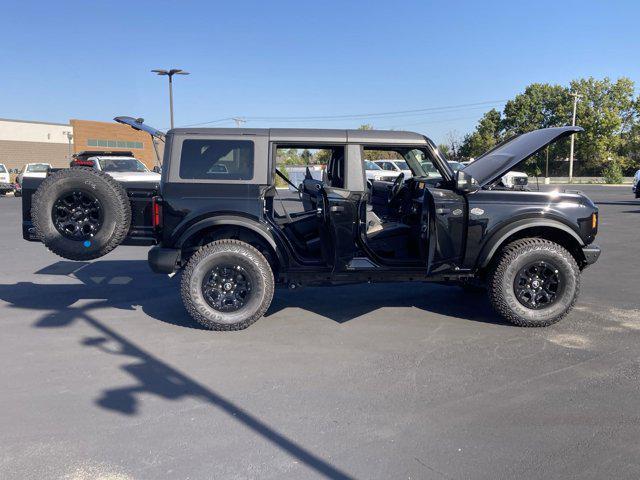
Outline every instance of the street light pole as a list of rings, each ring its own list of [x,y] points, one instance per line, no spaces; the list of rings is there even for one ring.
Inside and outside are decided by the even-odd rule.
[[[572,134],[570,141],[569,177],[569,183],[572,183],[573,175],[574,148],[574,144],[575,134]],[[576,115],[577,105],[578,99],[582,97],[582,95],[574,93],[569,94],[574,97],[573,107],[572,122],[572,126],[575,126],[576,122]]]
[[[72,155],[72,151],[71,142],[73,138],[73,134],[72,133],[68,131],[64,131],[63,134],[64,135],[67,137],[68,141],[68,150],[69,160],[71,160]]]
[[[156,69],[151,71],[160,76],[168,76],[169,82],[169,96],[170,118],[170,125],[172,130],[174,127],[173,102],[172,83],[172,79],[173,75],[189,75],[189,72],[184,71],[180,69],[174,69],[166,70],[160,69]]]

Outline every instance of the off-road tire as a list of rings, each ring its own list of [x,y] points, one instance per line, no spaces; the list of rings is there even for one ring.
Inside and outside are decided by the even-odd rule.
[[[269,307],[273,298],[274,288],[274,276],[269,263],[261,252],[252,246],[242,241],[231,239],[223,239],[208,244],[200,249],[191,257],[182,274],[181,289],[181,294],[185,307],[194,320],[208,329],[219,331],[229,331],[245,329],[262,317]],[[206,300],[202,289],[202,285],[206,275],[217,265],[230,262],[242,266],[249,276],[252,288],[248,303],[235,312],[222,312],[213,308]]]
[[[70,260],[90,260],[104,256],[119,245],[125,238],[130,228],[131,216],[130,203],[125,190],[120,184],[107,174],[89,168],[75,167],[68,169],[60,170],[48,176],[39,186],[32,198],[32,218],[33,224],[40,239],[53,253]],[[65,194],[75,190],[87,191],[100,202],[103,217],[101,225],[96,234],[87,242],[69,238],[60,233],[54,223],[52,212],[55,202]]]
[[[504,247],[490,269],[487,282],[489,298],[494,310],[508,321],[516,325],[526,327],[544,327],[555,323],[562,319],[573,307],[578,297],[580,288],[580,270],[573,256],[564,248],[555,242],[538,238],[526,238],[515,241]],[[538,260],[554,262],[564,279],[564,287],[561,295],[554,303],[547,307],[537,310],[528,308],[519,301],[514,290],[514,281],[519,270],[529,262]]]

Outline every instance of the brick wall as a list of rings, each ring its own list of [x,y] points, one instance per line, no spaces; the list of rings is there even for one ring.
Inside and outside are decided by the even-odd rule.
[[[112,122],[103,122],[72,119],[70,122],[73,128],[74,140],[73,138],[74,153],[86,150],[129,151],[133,152],[134,156],[142,161],[151,169],[156,165],[155,155],[151,141],[151,137],[148,134],[137,131],[128,126]],[[98,139],[116,141],[141,142],[144,148],[121,148],[110,146],[89,146],[89,139]],[[159,142],[159,152],[162,159],[162,148],[163,144]]]
[[[3,163],[9,169],[21,169],[27,163],[49,163],[55,167],[65,167],[69,165],[69,149],[68,144],[37,142],[0,140],[0,163]],[[16,174],[11,174],[12,180]]]

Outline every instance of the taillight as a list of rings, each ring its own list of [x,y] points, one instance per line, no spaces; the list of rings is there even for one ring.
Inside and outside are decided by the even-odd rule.
[[[152,223],[153,227],[157,229],[161,227],[162,223],[162,212],[161,197],[155,196],[152,199]]]
[[[71,165],[74,166],[80,166],[93,167],[94,165],[92,161],[80,160],[74,160]]]

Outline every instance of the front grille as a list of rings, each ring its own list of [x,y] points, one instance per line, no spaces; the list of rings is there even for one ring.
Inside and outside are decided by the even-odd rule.
[[[514,185],[523,186],[527,185],[528,183],[528,178],[526,177],[514,177],[513,180]]]

